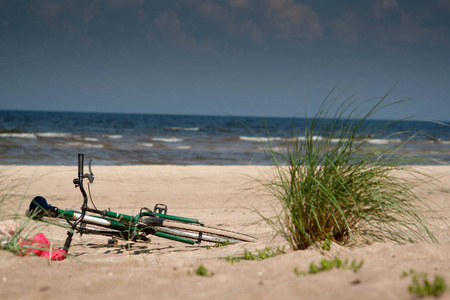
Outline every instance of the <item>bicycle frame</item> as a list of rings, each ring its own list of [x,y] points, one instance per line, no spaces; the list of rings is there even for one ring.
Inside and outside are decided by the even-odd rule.
[[[144,228],[138,226],[139,219],[143,216],[151,216],[150,213],[146,212],[133,216],[118,213],[110,211],[99,211],[87,208],[87,211],[98,213],[101,216],[89,215],[85,215],[83,218],[82,223],[91,224],[119,231],[119,233],[125,240],[130,235],[125,233],[128,232],[133,233],[133,235],[138,235],[139,233],[151,228],[152,227]],[[166,219],[180,222],[197,224],[201,225],[203,223],[196,219],[188,218],[157,213],[152,212],[160,219],[160,224]],[[154,231],[149,234],[185,243],[196,244],[194,241],[180,237],[157,231]],[[57,215],[72,220],[76,220],[80,218],[82,213],[74,210],[65,210],[57,209]],[[81,227],[75,229],[81,233],[86,233],[84,229]]]

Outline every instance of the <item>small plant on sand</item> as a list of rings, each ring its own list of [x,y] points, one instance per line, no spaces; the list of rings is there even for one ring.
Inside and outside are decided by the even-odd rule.
[[[357,272],[363,267],[363,263],[362,259],[358,264],[355,259],[349,264],[347,259],[343,262],[339,257],[335,257],[333,260],[322,259],[317,267],[314,263],[310,263],[309,270],[308,274],[313,274],[321,272],[330,270],[335,268],[340,269],[351,270]],[[306,272],[301,272],[298,268],[294,268],[294,273],[298,276],[302,276],[306,275]]]
[[[207,245],[206,248],[208,250],[210,250],[212,248],[217,248],[229,245],[230,244],[229,240],[228,240],[221,242],[219,241],[217,242],[212,246]]]
[[[444,280],[441,276],[435,275],[434,280],[430,281],[428,278],[428,274],[423,272],[417,273],[412,269],[408,272],[404,271],[401,277],[406,277],[411,276],[412,280],[412,284],[408,287],[408,291],[412,294],[418,297],[435,296],[439,296],[444,293],[447,288]]]
[[[194,274],[200,276],[213,276],[214,274],[213,272],[209,272],[203,265],[200,265],[198,268],[193,271]],[[191,275],[192,273],[193,272],[189,270],[188,273],[188,275]]]
[[[285,253],[285,248],[283,245],[282,247],[278,246],[274,248],[268,247],[266,247],[261,250],[256,249],[254,254],[246,249],[244,249],[244,254],[240,256],[228,256],[224,259],[233,263],[235,262],[239,262],[241,260],[262,260],[279,255]]]
[[[369,119],[380,110],[394,104],[384,104],[386,97],[361,103],[352,96],[342,101],[339,96],[333,99],[333,90],[324,101],[313,119],[305,118],[306,127],[296,128],[295,118],[292,122],[291,135],[286,154],[273,145],[267,128],[267,141],[263,144],[266,157],[273,170],[271,177],[256,180],[267,191],[278,200],[278,206],[274,207],[275,217],[260,213],[261,217],[286,239],[293,250],[305,249],[310,246],[329,248],[331,241],[346,244],[361,242],[369,243],[389,240],[399,243],[428,239],[437,242],[420,216],[417,208],[422,202],[414,192],[415,182],[395,176],[398,171],[404,171],[416,178],[424,175],[407,166],[418,162],[416,158],[399,155],[394,149],[387,150],[372,146],[371,141],[379,137],[387,138],[385,132],[387,127]]]
[[[298,276],[305,276],[306,274],[306,272],[302,271],[301,271],[296,267],[295,266],[294,271],[295,275]]]
[[[309,273],[312,274],[333,269],[333,268],[342,269],[352,270],[352,271],[356,272],[360,270],[363,264],[363,261],[362,261],[358,263],[354,260],[353,260],[350,265],[346,259],[343,263],[340,258],[336,257],[334,259],[330,260],[322,259],[320,262],[319,266],[314,265],[316,264],[311,263],[309,269]]]

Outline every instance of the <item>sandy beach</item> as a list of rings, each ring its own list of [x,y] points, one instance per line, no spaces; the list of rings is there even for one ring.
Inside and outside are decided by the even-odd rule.
[[[107,237],[87,235],[75,235],[69,252],[76,256],[57,263],[35,257],[18,257],[6,251],[0,251],[0,299],[95,299],[99,298],[152,299],[382,299],[409,299],[414,298],[407,292],[412,278],[401,278],[402,272],[412,269],[418,272],[427,272],[430,279],[439,274],[450,285],[450,232],[448,220],[450,216],[450,167],[420,167],[441,179],[440,188],[417,190],[433,211],[425,216],[440,244],[425,242],[415,244],[399,245],[392,243],[381,243],[351,248],[333,244],[330,251],[312,249],[292,252],[283,239],[275,236],[272,230],[253,210],[269,215],[276,200],[255,190],[252,178],[264,176],[270,171],[268,167],[240,166],[93,166],[96,180],[90,190],[97,208],[129,214],[137,214],[142,206],[152,208],[157,203],[167,204],[169,214],[195,218],[204,221],[206,225],[237,231],[257,237],[258,241],[208,249],[205,244],[192,246],[153,236],[151,243],[134,243],[130,249],[125,249],[125,242],[120,241],[117,248],[107,248]],[[62,208],[79,209],[82,199],[79,190],[74,188],[72,181],[77,175],[75,166],[0,166],[1,192],[9,194],[2,208],[2,218],[9,212],[17,212],[23,215],[33,197],[39,195],[45,197],[52,205]],[[365,262],[360,272],[339,269],[298,277],[293,270],[307,271],[310,263],[318,263],[323,258],[330,259],[336,257]],[[260,261],[243,261],[232,263],[225,261],[224,257],[241,255],[245,248],[249,251],[286,245],[286,253]],[[55,247],[62,247],[67,233],[61,228],[36,224],[38,232],[43,232]],[[214,276],[198,276],[191,273],[202,264]],[[439,299],[450,299],[449,290]]]

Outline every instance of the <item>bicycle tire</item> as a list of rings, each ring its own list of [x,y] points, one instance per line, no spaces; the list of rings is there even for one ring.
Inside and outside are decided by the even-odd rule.
[[[196,231],[191,231],[183,230],[175,228],[161,227],[154,227],[155,230],[172,235],[189,239],[197,242],[201,242],[203,241],[215,243],[219,242],[222,243],[227,242],[233,244],[242,242],[242,240],[239,240],[228,237],[223,236],[213,235]]]
[[[147,238],[145,236],[135,235],[135,238],[127,239],[129,238],[124,237],[127,232],[113,229],[95,224],[81,223],[76,228],[77,232],[82,233],[80,234],[99,235],[109,237],[113,237],[118,238],[122,240],[127,240],[140,241],[147,242]],[[64,219],[53,217],[43,217],[42,219],[46,222],[51,224],[65,228],[69,230],[71,225]]]
[[[257,240],[254,237],[236,232],[222,229],[194,224],[172,221],[164,220],[160,226],[156,226],[148,224],[150,226],[155,230],[164,232],[169,233],[170,229],[174,232],[176,232],[172,230],[178,230],[176,235],[189,238],[195,240],[203,240],[213,242],[224,242],[228,240],[230,243],[247,242],[253,242]],[[146,218],[142,218],[141,220],[145,225],[146,221]]]

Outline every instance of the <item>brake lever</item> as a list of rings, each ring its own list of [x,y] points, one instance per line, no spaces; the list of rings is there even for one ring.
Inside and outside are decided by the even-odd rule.
[[[91,184],[95,181],[94,180],[95,177],[92,171],[91,165],[92,163],[92,159],[90,159],[89,164],[89,174],[87,174],[87,173],[82,176],[86,178],[87,178]]]

